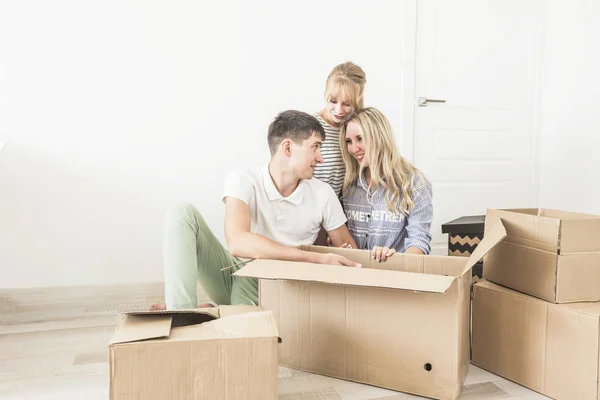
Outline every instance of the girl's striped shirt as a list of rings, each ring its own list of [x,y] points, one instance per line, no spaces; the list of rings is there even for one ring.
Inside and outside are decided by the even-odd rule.
[[[318,164],[314,173],[314,177],[322,181],[328,183],[339,197],[342,187],[345,174],[345,168],[339,143],[340,129],[330,125],[317,113],[313,114],[325,130],[326,138],[322,145],[321,151],[324,161],[322,164]]]

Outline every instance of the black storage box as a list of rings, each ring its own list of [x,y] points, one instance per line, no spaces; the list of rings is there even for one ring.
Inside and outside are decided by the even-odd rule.
[[[469,257],[483,238],[485,222],[485,215],[478,215],[474,216],[464,216],[446,223],[442,225],[442,233],[448,233],[448,255],[457,256]],[[473,267],[472,272],[473,276],[477,276],[481,278],[482,274],[482,263],[481,261]]]

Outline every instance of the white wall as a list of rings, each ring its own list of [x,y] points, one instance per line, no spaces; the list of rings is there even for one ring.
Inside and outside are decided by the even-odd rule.
[[[351,59],[367,70],[366,103],[381,108],[391,120],[404,153],[412,158],[412,144],[416,0],[373,2],[354,1],[323,3],[317,0],[299,2],[226,0],[221,2],[180,1],[176,2],[121,1],[85,2],[58,0],[50,3],[41,1],[0,2],[0,141],[7,144],[0,152],[0,287],[20,287],[144,282],[162,280],[161,242],[163,214],[167,206],[183,199],[196,203],[221,241],[224,209],[220,201],[222,181],[231,168],[267,162],[266,127],[279,110],[293,108],[314,112],[321,107],[324,81],[332,65]],[[600,27],[600,3],[596,0],[548,0],[546,14],[536,132],[539,206],[600,213],[600,169],[596,164],[600,147],[600,56],[596,53]]]
[[[582,0],[572,1],[553,0],[548,2],[541,99],[541,132],[539,144],[539,205],[545,207],[600,214],[600,55],[599,51],[600,25],[600,2],[596,0]]]
[[[366,103],[382,108],[397,129],[400,145],[403,125],[412,127],[415,1],[362,2],[358,0],[326,3],[316,0],[299,2],[229,0],[216,2],[180,1],[175,2],[121,1],[84,2],[59,0],[51,2],[41,1],[0,2],[0,140],[8,143],[0,153],[0,287],[22,287],[143,282],[162,280],[161,238],[164,209],[180,199],[196,203],[221,241],[224,208],[220,202],[223,178],[234,167],[267,163],[266,128],[277,112],[294,107],[311,113],[322,106],[325,79],[333,65],[351,59],[367,71]]]

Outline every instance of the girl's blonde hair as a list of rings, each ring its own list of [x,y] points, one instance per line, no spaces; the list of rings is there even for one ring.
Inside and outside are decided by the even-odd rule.
[[[416,189],[415,184],[421,185],[426,183],[426,179],[418,169],[401,156],[395,144],[392,130],[388,120],[378,109],[370,107],[356,110],[348,116],[342,126],[340,137],[340,145],[346,170],[342,193],[348,193],[362,175],[363,169],[355,158],[349,153],[346,141],[346,133],[347,127],[350,122],[356,123],[362,132],[362,138],[365,148],[365,154],[368,158],[371,181],[369,188],[375,191],[384,190],[386,203],[389,210],[396,213],[409,214],[414,205],[413,195]],[[417,176],[421,179],[416,180]]]
[[[327,78],[325,92],[325,101],[328,102],[332,97],[336,97],[340,94],[349,99],[354,110],[362,108],[364,103],[363,98],[364,92],[364,88],[366,81],[366,74],[359,66],[351,62],[345,62],[334,67]]]

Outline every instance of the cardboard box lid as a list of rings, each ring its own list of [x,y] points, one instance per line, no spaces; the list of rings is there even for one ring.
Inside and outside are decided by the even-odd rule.
[[[488,215],[486,219],[486,229],[487,231],[484,237],[468,259],[464,269],[463,270],[461,276],[470,270],[480,260],[499,243],[507,236],[506,230],[500,218],[495,215]]]
[[[169,338],[172,334],[172,328],[184,327],[189,328],[201,328],[194,331],[188,329],[190,335],[177,335],[189,338],[202,340],[222,338],[278,336],[276,323],[270,311],[263,311],[262,307],[221,307],[216,308],[158,311],[139,311],[122,313],[122,318],[109,343],[110,345],[141,341],[151,339]]]
[[[600,216],[549,209],[541,208],[537,209],[489,209],[487,215],[492,213],[504,219],[509,227],[509,236],[508,241],[515,244],[554,253],[563,254],[585,252],[595,252],[600,251]]]
[[[271,260],[255,260],[233,274],[239,276],[278,280],[293,280],[355,286],[386,288],[441,293],[445,293],[456,278],[452,276],[434,275],[409,272],[350,267],[298,262]]]
[[[566,219],[561,221],[560,254],[564,254],[585,252],[600,252],[600,218],[574,219]]]
[[[483,234],[484,230],[485,222],[485,215],[475,215],[473,216],[464,216],[442,224],[442,233],[458,234],[475,233],[479,233]]]
[[[560,224],[560,231],[558,239],[559,243],[559,254],[595,252],[600,251],[600,216],[596,215],[541,208],[538,213],[542,217],[558,220]]]
[[[377,269],[373,268],[358,268],[310,263],[261,259],[249,263],[234,274],[236,276],[260,278],[260,279],[305,281],[354,286],[386,288],[422,292],[445,293],[458,276],[452,276]],[[507,235],[500,219],[492,217],[489,222],[489,232],[472,254],[465,262],[465,266],[459,276],[463,276],[489,251]]]
[[[506,287],[489,281],[484,279],[474,284],[474,290],[485,289],[524,299],[558,309],[567,310],[576,313],[589,316],[600,319],[600,302],[583,302],[558,304],[547,302],[546,301]]]

